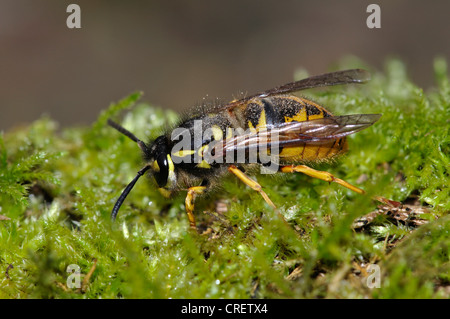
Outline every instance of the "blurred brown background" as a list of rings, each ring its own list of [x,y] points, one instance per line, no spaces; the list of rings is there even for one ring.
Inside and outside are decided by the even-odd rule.
[[[437,56],[449,57],[450,48],[450,0],[416,1],[411,0],[381,1],[346,0],[342,1],[272,1],[266,0],[190,1],[172,0],[168,1],[70,0],[1,0],[0,6],[0,130],[6,130],[16,125],[36,120],[45,112],[65,126],[75,124],[91,124],[103,108],[136,90],[145,91],[144,100],[158,106],[179,110],[197,104],[206,96],[227,99],[241,91],[252,93],[291,81],[297,68],[306,68],[310,74],[324,73],[342,57],[351,54],[380,69],[388,56],[401,57],[407,64],[413,80],[426,88],[433,83],[432,61]],[[366,27],[367,7],[371,2],[381,6],[381,29],[370,29]],[[81,6],[81,29],[68,29],[66,8],[71,2]]]

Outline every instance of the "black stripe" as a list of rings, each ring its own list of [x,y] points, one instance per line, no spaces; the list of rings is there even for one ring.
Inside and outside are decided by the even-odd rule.
[[[274,106],[272,102],[269,98],[265,98],[261,100],[263,104],[264,109],[266,118],[266,125],[272,125],[277,123],[275,123],[277,116]]]
[[[265,98],[260,101],[262,101],[265,113],[266,121],[266,126],[271,125],[277,124],[280,122],[279,115],[275,110],[275,108],[272,99],[268,98]],[[283,148],[281,145],[278,148],[278,154],[282,153]],[[270,147],[269,144],[267,147],[268,147],[270,151]]]
[[[313,105],[307,104],[306,105],[306,112],[308,116],[313,115],[317,115],[322,113],[322,111],[320,109]]]
[[[259,121],[261,115],[262,109],[260,105],[256,103],[249,103],[246,108],[245,113],[245,117],[247,122],[246,124],[247,126],[249,121],[253,126],[254,127],[256,127]]]

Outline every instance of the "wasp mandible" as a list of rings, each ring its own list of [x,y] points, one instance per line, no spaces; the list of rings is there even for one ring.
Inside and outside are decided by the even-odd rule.
[[[307,98],[288,94],[301,90],[318,87],[367,82],[371,75],[363,69],[353,69],[323,74],[290,83],[204,110],[194,109],[188,117],[180,121],[178,125],[152,141],[144,142],[115,122],[108,120],[108,124],[137,143],[143,154],[145,165],[123,191],[113,208],[111,217],[114,221],[123,202],[137,181],[146,171],[150,171],[162,193],[167,196],[186,189],[185,207],[191,228],[196,229],[194,213],[194,201],[196,197],[209,191],[227,174],[233,174],[249,187],[258,192],[271,207],[276,208],[260,184],[248,176],[257,167],[270,168],[270,172],[285,173],[302,173],[329,182],[334,182],[362,195],[363,190],[327,172],[313,169],[306,164],[333,159],[347,151],[346,136],[367,128],[376,122],[382,116],[378,114],[359,114],[335,116],[323,107]]]

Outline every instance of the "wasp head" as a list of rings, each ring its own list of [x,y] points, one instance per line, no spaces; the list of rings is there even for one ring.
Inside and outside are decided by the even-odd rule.
[[[118,212],[125,199],[134,186],[137,181],[149,169],[163,194],[170,195],[170,191],[174,189],[176,185],[176,177],[174,164],[171,158],[170,153],[169,140],[164,136],[160,136],[154,141],[147,144],[140,140],[132,133],[113,121],[109,119],[108,124],[138,144],[143,153],[146,164],[137,174],[133,180],[126,186],[113,208],[111,216],[112,220],[115,220]]]
[[[166,136],[160,136],[153,142],[148,145],[150,146],[145,145],[143,151],[145,160],[147,164],[150,168],[152,174],[155,180],[159,187],[167,190],[171,190],[176,184],[176,177],[174,164],[171,158],[169,142]]]

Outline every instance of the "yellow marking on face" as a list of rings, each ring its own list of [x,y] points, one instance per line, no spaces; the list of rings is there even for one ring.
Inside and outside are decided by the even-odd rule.
[[[152,167],[153,171],[158,172],[160,171],[160,168],[156,160],[152,163]]]
[[[196,167],[208,169],[211,168],[210,164],[204,160],[202,160],[202,162],[196,165]]]
[[[169,166],[169,177],[172,172],[173,174],[175,170],[173,162],[171,158],[170,154],[167,154],[167,158]]]
[[[188,155],[193,155],[195,152],[195,150],[182,150],[172,153],[173,156],[181,157],[190,156]]]
[[[163,188],[170,189],[176,184],[176,180],[175,167],[170,155],[171,154],[167,154],[168,168],[168,175],[167,184]]]

